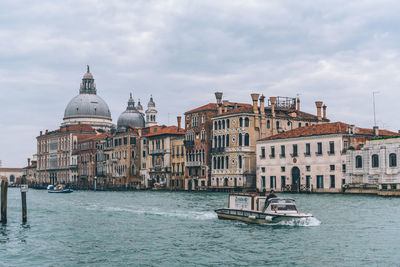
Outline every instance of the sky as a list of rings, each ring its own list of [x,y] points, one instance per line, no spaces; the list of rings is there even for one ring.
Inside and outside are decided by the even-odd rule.
[[[315,101],[322,100],[327,106],[327,116],[332,121],[341,121],[363,127],[372,127],[374,123],[373,108],[373,92],[378,92],[375,97],[377,126],[397,132],[400,128],[396,110],[400,97],[400,1],[377,1],[320,1],[316,0],[288,1],[219,0],[183,1],[174,0],[112,1],[87,0],[71,1],[35,1],[1,0],[0,5],[0,158],[3,167],[26,167],[26,159],[36,153],[36,138],[41,130],[55,130],[60,126],[66,105],[79,91],[79,85],[88,64],[95,79],[98,93],[109,106],[114,124],[126,106],[131,91],[136,102],[139,98],[145,109],[152,93],[157,107],[159,124],[176,124],[176,117],[191,109],[215,101],[214,91],[222,91],[227,101],[251,103],[250,93],[259,93],[268,96],[300,97],[302,111],[316,114]]]

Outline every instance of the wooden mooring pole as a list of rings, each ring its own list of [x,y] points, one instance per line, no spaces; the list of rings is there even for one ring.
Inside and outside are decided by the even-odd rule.
[[[1,223],[6,224],[7,222],[7,201],[8,185],[8,181],[1,180]]]
[[[26,197],[26,193],[28,189],[28,186],[24,183],[26,182],[26,178],[24,176],[22,179],[21,186],[21,190],[22,208],[22,222],[25,223],[27,222],[27,210]]]

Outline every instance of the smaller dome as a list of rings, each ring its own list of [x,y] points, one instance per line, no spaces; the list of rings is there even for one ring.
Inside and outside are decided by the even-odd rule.
[[[144,117],[135,107],[135,103],[133,99],[131,93],[127,108],[119,117],[117,123],[117,127],[120,128],[124,127],[143,128],[145,127],[145,122]]]
[[[92,74],[90,72],[89,65],[87,65],[87,72],[84,74],[83,79],[94,79]]]
[[[140,102],[140,98],[138,101],[137,110],[142,113],[143,113],[143,108]]]
[[[150,100],[148,103],[148,107],[155,107],[155,103],[153,99],[152,94]]]

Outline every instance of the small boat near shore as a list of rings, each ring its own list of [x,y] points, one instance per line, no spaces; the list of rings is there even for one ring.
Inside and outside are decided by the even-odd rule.
[[[52,185],[50,185],[47,187],[48,193],[71,193],[74,191],[70,189],[65,187],[65,185],[58,185],[55,187]]]
[[[276,223],[283,221],[289,221],[295,219],[307,218],[312,217],[312,214],[306,213],[300,213],[297,209],[294,199],[282,197],[272,198],[266,202],[266,197],[253,194],[229,194],[228,208],[223,208],[215,210],[219,219],[237,220],[249,223],[257,224]]]

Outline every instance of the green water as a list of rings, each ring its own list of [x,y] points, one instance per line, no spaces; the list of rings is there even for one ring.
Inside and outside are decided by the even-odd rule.
[[[201,265],[258,266],[272,265],[279,266],[392,266],[400,264],[400,198],[385,198],[370,196],[317,195],[289,195],[295,198],[299,211],[312,213],[316,218],[306,221],[300,221],[286,225],[249,225],[241,222],[218,220],[213,210],[227,205],[227,194],[223,193],[151,192],[75,192],[71,194],[49,194],[45,191],[33,190],[28,191],[28,224],[21,225],[20,193],[18,189],[9,189],[8,225],[0,227],[0,265],[7,266],[164,266],[197,266]]]

